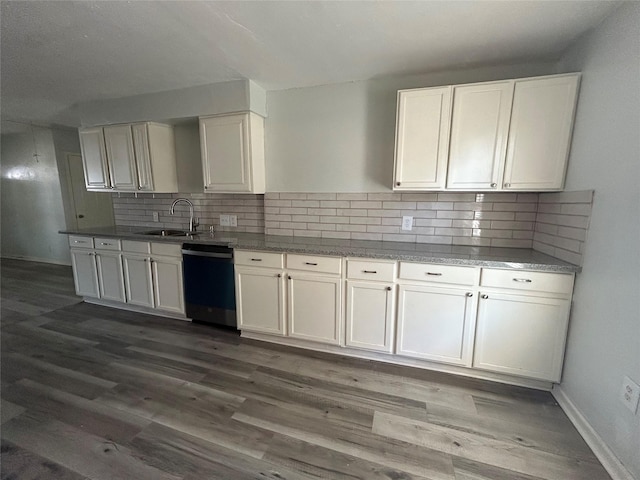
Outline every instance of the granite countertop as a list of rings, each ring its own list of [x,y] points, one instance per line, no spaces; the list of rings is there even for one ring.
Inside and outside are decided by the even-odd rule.
[[[206,232],[199,232],[195,235],[166,237],[144,234],[150,228],[136,227],[99,227],[88,229],[59,231],[58,233],[88,236],[96,236],[144,241],[225,245],[233,248],[298,253],[374,258],[445,264],[533,270],[566,273],[581,272],[580,267],[531,249],[486,247],[377,241],[326,239],[280,236],[232,232],[217,232],[213,234]]]

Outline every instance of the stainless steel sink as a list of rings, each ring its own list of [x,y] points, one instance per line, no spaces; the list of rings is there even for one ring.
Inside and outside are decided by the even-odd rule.
[[[189,232],[181,230],[161,229],[163,230],[154,230],[143,232],[139,233],[145,235],[166,236],[186,236],[191,235]]]

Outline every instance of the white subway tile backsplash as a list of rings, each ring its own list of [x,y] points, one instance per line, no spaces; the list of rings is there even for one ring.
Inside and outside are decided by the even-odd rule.
[[[574,263],[580,263],[592,207],[593,191],[580,192],[537,193],[485,193],[445,192],[435,193],[323,193],[271,192],[261,195],[227,194],[114,194],[112,198],[117,225],[164,228],[185,228],[188,221],[188,208],[180,205],[174,216],[168,214],[169,206],[175,198],[184,197],[192,200],[196,216],[202,225],[215,225],[217,229],[302,237],[411,242],[484,247],[512,247],[533,248]],[[222,213],[238,216],[238,227],[219,227],[219,217]],[[413,230],[401,231],[402,216],[414,216]],[[160,212],[160,222],[153,222],[153,212]]]

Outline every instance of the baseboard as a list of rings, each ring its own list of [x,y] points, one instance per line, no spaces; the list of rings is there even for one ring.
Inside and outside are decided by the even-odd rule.
[[[563,390],[560,385],[555,385],[551,393],[568,417],[602,464],[613,480],[635,480],[631,474],[615,455]]]
[[[0,258],[4,259],[21,260],[41,263],[45,263],[66,266],[71,266],[70,262],[61,261],[28,256],[18,256],[4,255]]]

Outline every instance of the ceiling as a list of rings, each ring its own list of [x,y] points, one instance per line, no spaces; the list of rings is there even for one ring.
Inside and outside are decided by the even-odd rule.
[[[1,1],[1,94],[3,118],[41,123],[64,123],[65,114],[78,102],[135,95],[248,78],[269,90],[291,88],[484,65],[532,61],[555,61],[574,40],[613,11],[621,1],[186,1]]]

